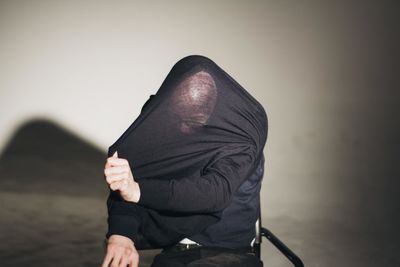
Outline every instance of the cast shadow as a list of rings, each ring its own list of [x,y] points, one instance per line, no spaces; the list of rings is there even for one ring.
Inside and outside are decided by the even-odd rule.
[[[26,123],[16,130],[15,134],[11,139],[0,156],[0,201],[2,208],[2,216],[0,216],[0,234],[2,242],[0,242],[0,258],[1,266],[99,266],[104,255],[103,242],[106,229],[106,201],[108,190],[103,177],[103,169],[106,153],[93,146],[52,121],[37,119]]]

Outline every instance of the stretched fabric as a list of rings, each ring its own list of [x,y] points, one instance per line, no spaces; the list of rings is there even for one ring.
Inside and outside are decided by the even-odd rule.
[[[112,156],[116,150],[120,158],[127,158],[135,179],[139,184],[141,196],[137,204],[123,201],[117,192],[111,192],[107,202],[109,215],[108,219],[109,227],[107,235],[118,234],[128,236],[134,241],[139,234],[156,246],[168,246],[186,237],[200,233],[220,219],[222,211],[232,202],[232,197],[239,187],[255,170],[262,157],[267,135],[267,118],[263,107],[241,86],[231,77],[211,60],[202,56],[190,56],[182,59],[175,64],[158,91],[145,103],[139,116],[114,144],[109,149],[108,155]]]

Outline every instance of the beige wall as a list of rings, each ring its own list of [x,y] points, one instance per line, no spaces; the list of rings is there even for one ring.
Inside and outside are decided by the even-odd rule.
[[[310,261],[316,255],[311,255],[307,247],[316,246],[313,233],[305,237],[300,233],[308,229],[317,236],[338,227],[345,231],[358,230],[358,223],[371,215],[362,207],[369,204],[378,205],[391,200],[384,198],[393,193],[389,185],[398,172],[393,165],[399,129],[395,116],[398,84],[393,75],[395,62],[388,50],[395,48],[390,39],[396,23],[392,20],[392,8],[381,5],[324,4],[320,2],[255,1],[0,1],[0,149],[4,147],[16,127],[35,117],[47,118],[74,132],[86,140],[105,150],[131,123],[150,94],[156,91],[172,66],[179,59],[190,54],[207,55],[229,73],[264,105],[269,116],[270,127],[266,153],[267,158],[263,197],[264,223],[279,232],[297,252]],[[368,202],[378,177],[386,177],[377,188],[381,202]],[[393,209],[389,204],[389,210],[381,209],[376,216],[387,215]],[[342,218],[353,217],[354,225]],[[327,228],[327,221],[338,223]],[[325,239],[339,237],[326,234]]]

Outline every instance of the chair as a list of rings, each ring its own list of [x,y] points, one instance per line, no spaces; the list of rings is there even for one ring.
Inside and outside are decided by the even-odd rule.
[[[303,267],[304,265],[301,259],[291,250],[279,239],[270,231],[266,228],[261,226],[261,216],[260,216],[255,225],[256,229],[256,235],[255,240],[253,245],[253,249],[255,254],[258,258],[261,258],[261,249],[262,237],[264,237],[268,239],[295,267]]]
[[[255,239],[253,245],[253,250],[256,256],[261,260],[261,249],[262,237],[267,238],[286,258],[296,267],[304,267],[302,260],[291,250],[277,237],[269,230],[262,226],[261,219],[261,212],[259,218],[256,222],[255,226],[256,234]],[[155,247],[148,243],[146,241],[140,234],[135,244],[138,250],[159,249],[159,247]]]

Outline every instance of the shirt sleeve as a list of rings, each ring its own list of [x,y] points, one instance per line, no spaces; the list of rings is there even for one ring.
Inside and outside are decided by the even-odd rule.
[[[107,201],[108,217],[108,230],[106,234],[106,238],[109,238],[110,236],[115,234],[125,236],[129,238],[134,242],[137,235],[138,230],[141,224],[140,216],[141,208],[140,206],[134,203],[127,202],[122,199],[118,193],[110,190],[110,193]]]
[[[141,193],[139,204],[152,209],[189,213],[211,213],[220,211],[229,205],[233,194],[246,178],[248,177],[255,167],[256,161],[256,157],[252,147],[245,147],[247,148],[236,149],[235,153],[217,160],[213,165],[206,170],[204,174],[198,177],[191,177],[175,179],[158,179],[148,178],[138,181]]]

